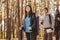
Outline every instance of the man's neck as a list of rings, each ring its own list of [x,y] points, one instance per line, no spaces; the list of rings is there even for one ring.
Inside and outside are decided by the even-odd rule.
[[[45,13],[45,15],[48,15],[48,13]]]

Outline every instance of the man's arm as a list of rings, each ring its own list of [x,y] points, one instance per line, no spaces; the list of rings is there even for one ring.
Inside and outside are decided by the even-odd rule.
[[[53,31],[54,29],[54,27],[55,19],[53,15],[51,15],[52,25]]]

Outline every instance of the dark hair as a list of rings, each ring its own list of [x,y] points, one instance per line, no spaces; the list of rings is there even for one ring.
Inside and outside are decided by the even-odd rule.
[[[32,13],[32,7],[29,5],[27,5],[25,8],[25,19],[27,15],[26,7],[28,6],[29,8],[30,6],[29,17],[31,17]]]
[[[47,7],[43,8],[47,10],[48,13],[48,8]]]
[[[58,15],[59,13],[59,9],[57,7],[56,12]]]

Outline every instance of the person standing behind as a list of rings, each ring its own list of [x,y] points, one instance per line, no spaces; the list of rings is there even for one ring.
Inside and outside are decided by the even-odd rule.
[[[51,14],[49,14],[49,12],[48,8],[44,8],[43,12],[44,12],[45,15],[43,16],[44,18],[42,20],[43,27],[44,31],[44,35],[43,40],[52,40],[52,36],[53,24],[52,26],[53,21],[52,20],[53,18]]]
[[[33,32],[35,32],[36,22],[35,18],[36,19],[35,13],[32,12],[32,9],[30,5],[27,5],[25,9],[25,17],[23,23],[24,32],[25,32],[27,40],[36,40],[36,33]]]
[[[56,40],[59,40],[59,36],[60,24],[60,14],[58,9],[56,10],[55,21],[55,28]]]

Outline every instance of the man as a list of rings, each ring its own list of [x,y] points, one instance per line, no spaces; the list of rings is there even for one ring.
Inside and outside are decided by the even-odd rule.
[[[52,26],[53,22],[52,18],[53,20],[53,18],[51,14],[49,14],[48,8],[44,8],[44,14],[45,14],[43,19],[42,19],[44,31],[44,38],[42,39],[47,40],[52,40],[52,34],[53,24]]]
[[[59,36],[60,26],[60,14],[58,9],[56,10],[55,21],[55,28],[56,40],[59,40]]]

